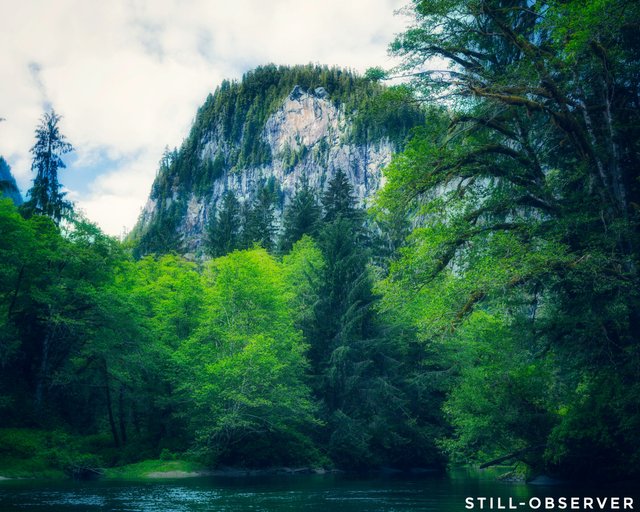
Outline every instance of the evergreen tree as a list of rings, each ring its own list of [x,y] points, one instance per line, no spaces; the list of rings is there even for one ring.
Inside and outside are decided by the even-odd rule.
[[[355,199],[353,195],[353,190],[344,171],[339,168],[336,173],[329,183],[327,189],[324,193],[322,199],[322,204],[324,211],[323,221],[327,222],[331,222],[340,216],[344,218],[354,219],[362,216],[362,211],[357,209],[355,205]]]
[[[317,235],[321,218],[321,210],[314,192],[308,185],[308,181],[305,178],[301,183],[284,215],[284,231],[280,241],[280,249],[283,253],[290,251],[294,243],[301,239],[303,235],[307,234],[311,236]]]
[[[208,227],[207,239],[208,251],[213,257],[218,257],[223,256],[240,247],[241,235],[241,206],[233,191],[229,190],[224,194],[221,207],[217,215],[213,215]]]
[[[331,181],[323,198],[326,221],[320,230],[317,241],[324,261],[320,271],[319,288],[312,318],[302,327],[310,343],[309,357],[312,369],[312,385],[317,398],[322,403],[326,427],[322,443],[326,445],[331,458],[342,467],[369,467],[376,464],[395,462],[403,464],[397,448],[409,439],[397,434],[400,430],[408,430],[405,413],[407,401],[403,387],[399,348],[393,338],[387,335],[385,326],[376,313],[374,306],[378,299],[373,292],[373,279],[368,267],[370,256],[366,243],[363,212],[356,207],[351,187],[344,173],[339,171]],[[416,452],[424,453],[423,445],[416,443]],[[391,435],[389,427],[392,423],[396,427]],[[408,454],[415,461],[420,455]]]
[[[2,156],[0,156],[0,197],[4,196],[13,200],[14,204],[18,205],[22,204],[22,198],[10,169],[10,167]]]
[[[243,235],[245,247],[250,247],[255,243],[257,243],[267,250],[272,251],[274,247],[275,230],[276,232],[274,211],[275,199],[275,193],[267,186],[263,186],[259,191],[256,197],[250,206],[245,210],[244,217],[244,222]]]
[[[66,212],[71,211],[72,204],[64,199],[65,194],[60,192],[61,185],[58,180],[58,170],[66,167],[61,156],[73,150],[72,145],[66,141],[66,137],[60,133],[58,123],[62,117],[53,110],[44,114],[35,132],[36,136],[36,142],[30,151],[33,155],[32,170],[37,171],[32,187],[28,193],[29,199],[23,207],[28,214],[41,214],[49,217],[58,224]]]

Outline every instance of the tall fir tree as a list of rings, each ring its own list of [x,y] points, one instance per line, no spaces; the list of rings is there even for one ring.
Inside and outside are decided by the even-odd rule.
[[[275,203],[275,192],[268,186],[263,186],[260,190],[250,206],[245,209],[243,223],[243,232],[244,246],[248,248],[257,243],[268,251],[274,250],[274,241],[276,232],[274,207]]]
[[[324,211],[323,221],[328,222],[332,222],[338,217],[353,219],[362,218],[362,211],[356,208],[352,185],[351,187],[347,176],[342,169],[338,169],[336,173],[329,183],[327,188],[322,197],[322,204]]]
[[[356,207],[351,186],[343,172],[339,171],[330,182],[323,197],[324,221],[319,231],[317,242],[325,260],[321,271],[319,295],[311,319],[303,328],[310,343],[309,356],[312,374],[312,386],[316,397],[322,405],[323,419],[326,425],[321,442],[326,445],[332,459],[342,467],[365,467],[381,461],[374,447],[378,438],[373,425],[380,423],[378,411],[387,410],[387,407],[372,407],[372,402],[380,398],[379,384],[386,381],[378,362],[392,360],[384,354],[382,329],[373,308],[376,298],[372,290],[372,279],[368,268],[369,252],[365,244],[363,211]],[[390,407],[399,403],[387,396]]]
[[[207,244],[208,252],[214,257],[218,257],[223,256],[239,248],[241,244],[241,206],[233,191],[229,190],[224,194],[221,207],[217,215],[212,215],[208,228],[207,239]]]
[[[29,199],[24,205],[24,210],[28,215],[37,214],[49,216],[57,225],[62,218],[72,207],[71,203],[64,199],[65,194],[60,191],[61,186],[58,179],[58,170],[66,167],[61,157],[65,154],[71,152],[73,148],[60,131],[59,124],[61,117],[53,110],[44,114],[35,132],[36,142],[30,151],[33,155],[32,168],[36,173],[32,188],[28,191]]]
[[[301,239],[303,235],[307,234],[311,236],[316,236],[318,232],[322,215],[321,209],[314,191],[309,187],[308,180],[302,179],[296,192],[289,206],[285,212],[283,221],[284,231],[280,241],[280,251],[284,253],[290,251],[294,243]]]

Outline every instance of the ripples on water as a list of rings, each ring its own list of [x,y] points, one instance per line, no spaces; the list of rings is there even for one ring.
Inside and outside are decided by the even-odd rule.
[[[446,512],[465,512],[465,496],[487,496],[524,499],[533,496],[585,496],[584,491],[559,487],[545,488],[497,482],[491,476],[483,479],[475,475],[459,475],[454,477],[432,476],[421,478],[356,478],[333,476],[299,476],[279,478],[210,478],[149,482],[48,482],[16,481],[0,483],[0,512],[11,512],[27,510],[53,512],[89,512],[98,511],[121,512],[270,511],[352,512],[356,511],[379,512],[421,511]]]

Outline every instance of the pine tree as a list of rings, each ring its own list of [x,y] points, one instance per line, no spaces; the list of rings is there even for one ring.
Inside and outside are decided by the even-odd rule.
[[[320,282],[319,299],[315,305],[313,319],[304,329],[310,344],[309,356],[313,374],[313,388],[318,399],[324,404],[325,418],[327,425],[325,442],[334,461],[343,466],[365,466],[373,462],[372,440],[374,436],[369,426],[372,422],[371,399],[377,395],[373,386],[381,381],[376,361],[385,359],[380,326],[372,306],[377,300],[372,290],[372,281],[368,268],[369,254],[365,242],[362,210],[356,208],[351,186],[342,171],[338,171],[329,184],[323,199],[325,221],[318,235],[318,242],[325,261]]]
[[[65,194],[59,191],[61,186],[58,180],[58,170],[66,167],[61,156],[72,151],[73,147],[60,132],[58,124],[62,117],[52,110],[44,114],[35,132],[36,136],[36,142],[30,151],[33,155],[32,168],[36,173],[32,188],[28,191],[29,199],[24,206],[24,210],[29,214],[37,214],[49,216],[58,225],[64,214],[72,209],[72,204],[64,199]]]
[[[213,215],[209,224],[207,238],[208,252],[214,257],[218,257],[223,256],[240,247],[241,237],[241,206],[233,191],[229,190],[224,194],[223,198],[222,205],[217,215]]]
[[[274,247],[275,227],[275,217],[274,212],[275,196],[274,191],[267,186],[263,186],[259,191],[256,197],[250,206],[245,210],[243,236],[245,247],[250,247],[255,243],[257,243],[267,250],[272,251]]]
[[[322,204],[324,211],[323,221],[327,222],[331,222],[340,216],[344,218],[354,219],[361,216],[363,213],[356,208],[353,190],[344,171],[338,169],[336,173],[329,183],[327,189],[324,193],[322,199]]]
[[[284,231],[280,241],[280,250],[284,253],[290,251],[294,243],[301,239],[303,235],[307,234],[311,236],[317,235],[321,218],[321,209],[314,191],[310,188],[306,179],[301,181],[298,189],[284,215]]]

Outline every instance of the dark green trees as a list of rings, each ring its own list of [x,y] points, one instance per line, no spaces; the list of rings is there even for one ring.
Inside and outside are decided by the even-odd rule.
[[[309,354],[313,390],[321,405],[322,417],[326,424],[320,435],[320,443],[325,446],[332,460],[341,467],[362,468],[385,464],[400,466],[434,464],[438,462],[432,439],[426,438],[423,413],[412,408],[408,384],[411,368],[404,359],[407,348],[405,341],[379,313],[376,308],[379,298],[373,293],[374,275],[369,265],[370,255],[364,212],[356,207],[351,187],[343,171],[338,171],[328,185],[322,201],[324,219],[318,230],[317,245],[323,257],[323,264],[315,268],[316,276],[309,281],[318,284],[311,314],[302,321],[303,329],[310,345]],[[411,444],[412,450],[405,449]]]
[[[0,197],[4,196],[13,200],[14,204],[19,205],[23,203],[22,198],[8,164],[2,156],[0,156]]]
[[[60,193],[60,184],[58,178],[58,170],[66,167],[61,156],[73,150],[71,144],[67,142],[65,136],[61,134],[58,125],[61,117],[52,110],[44,114],[36,131],[36,141],[31,150],[33,157],[32,168],[36,173],[33,185],[28,194],[30,199],[24,204],[24,209],[31,214],[38,214],[45,215],[53,219],[58,224],[65,213],[70,210],[72,204],[64,199],[64,193]]]
[[[421,95],[437,102],[443,93],[453,100],[431,114],[428,124],[390,168],[382,207],[391,212],[402,210],[420,213],[420,220],[390,277],[396,291],[387,298],[403,309],[412,311],[426,341],[441,343],[443,356],[453,347],[465,347],[471,355],[445,407],[456,430],[451,452],[479,458],[533,446],[547,446],[527,455],[527,461],[566,474],[615,474],[638,457],[638,438],[628,426],[638,424],[640,417],[631,407],[631,389],[638,389],[639,338],[640,327],[638,208],[638,124],[637,93],[631,75],[638,73],[638,44],[628,31],[638,23],[638,5],[615,0],[594,3],[481,0],[469,2],[414,1],[415,25],[396,40],[392,49],[404,59],[404,71],[416,72],[414,85]],[[500,372],[491,364],[496,347],[519,354]],[[435,57],[449,61],[448,70],[425,71],[424,63]],[[545,436],[528,428],[533,417]],[[497,437],[491,419],[504,426]],[[475,339],[488,340],[483,346],[471,343]],[[462,357],[448,360],[456,367]],[[475,404],[471,419],[468,404]]]
[[[274,249],[276,228],[275,223],[275,215],[274,211],[276,198],[276,192],[273,186],[266,184],[260,188],[254,200],[249,204],[245,204],[243,223],[243,246],[248,248],[252,246],[256,243],[270,252]]]
[[[208,252],[214,257],[222,256],[241,247],[241,231],[242,225],[241,210],[241,206],[233,191],[227,191],[224,195],[222,201],[222,205],[217,215],[213,215],[209,223],[207,236]]]
[[[322,212],[315,193],[313,189],[309,187],[308,180],[302,180],[295,194],[292,199],[291,203],[285,211],[283,226],[283,232],[280,241],[280,251],[285,252],[290,251],[294,243],[301,239],[304,234],[312,236],[316,236],[320,226],[321,214]]]

